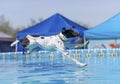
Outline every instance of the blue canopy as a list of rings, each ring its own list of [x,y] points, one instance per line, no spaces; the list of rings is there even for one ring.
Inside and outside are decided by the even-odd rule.
[[[46,36],[55,35],[61,32],[62,28],[64,27],[69,28],[73,26],[75,26],[75,28],[73,28],[81,34],[82,37],[83,35],[83,31],[87,29],[87,28],[84,27],[79,25],[79,24],[76,23],[72,21],[61,15],[57,13],[57,14],[54,15],[43,21],[42,22],[35,25],[19,32],[17,34],[17,39],[24,39],[22,38],[26,37],[26,35],[30,34],[31,35],[35,35]]]
[[[84,37],[88,39],[111,39],[120,38],[120,13],[117,14],[106,21],[99,25],[88,30],[84,31]]]

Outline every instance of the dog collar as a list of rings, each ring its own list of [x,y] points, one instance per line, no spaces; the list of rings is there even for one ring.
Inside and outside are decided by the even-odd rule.
[[[68,39],[61,33],[57,36],[63,41],[68,41]]]

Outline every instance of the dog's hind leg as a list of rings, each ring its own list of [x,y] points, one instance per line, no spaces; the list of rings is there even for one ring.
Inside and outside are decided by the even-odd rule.
[[[30,54],[33,52],[36,52],[41,50],[42,49],[40,45],[37,43],[36,44],[28,45],[26,48],[28,49],[27,53]]]

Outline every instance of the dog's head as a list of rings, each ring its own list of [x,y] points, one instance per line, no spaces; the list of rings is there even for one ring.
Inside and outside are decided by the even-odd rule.
[[[67,38],[71,38],[76,37],[80,35],[79,32],[76,32],[73,30],[74,26],[72,28],[68,29],[67,30],[64,26],[62,29],[62,34]]]

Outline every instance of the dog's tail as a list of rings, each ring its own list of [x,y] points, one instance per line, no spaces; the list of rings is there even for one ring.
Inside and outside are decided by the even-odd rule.
[[[12,43],[11,44],[10,46],[12,47],[18,43],[19,41],[20,40],[16,40]]]

